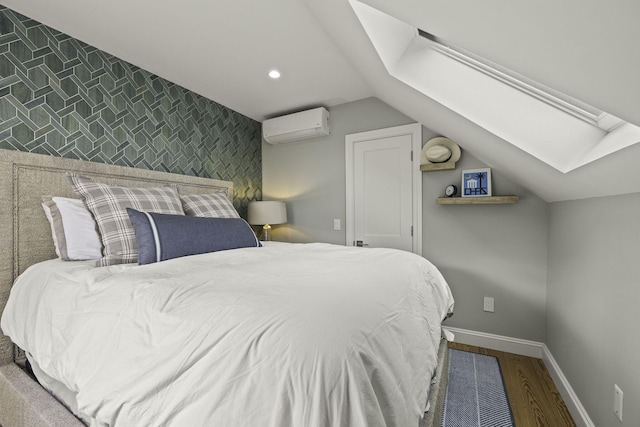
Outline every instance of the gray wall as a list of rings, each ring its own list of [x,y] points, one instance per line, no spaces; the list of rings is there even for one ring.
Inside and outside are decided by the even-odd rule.
[[[492,169],[493,195],[520,195],[520,203],[509,205],[437,205],[433,199],[442,195],[447,184],[460,184],[462,170],[487,166],[463,150],[462,157],[455,170],[423,173],[423,255],[439,267],[452,287],[456,301],[455,315],[446,323],[451,326],[541,342],[545,341],[544,325],[545,321],[547,245],[547,203]],[[484,296],[495,297],[495,313],[486,313],[482,310]]]
[[[515,205],[483,206],[441,206],[434,203],[448,183],[459,184],[462,168],[487,167],[463,151],[457,170],[423,173],[423,255],[438,266],[448,280],[456,298],[455,316],[446,322],[451,326],[544,342],[545,324],[547,230],[546,203],[499,174],[493,176],[494,194],[520,194],[521,202]],[[288,225],[274,226],[274,239],[295,242],[317,241],[340,244],[345,244],[345,135],[415,122],[374,97],[331,108],[331,133],[328,137],[274,146],[263,142],[262,148],[263,168],[263,198],[287,201],[289,220]],[[483,296],[495,297],[495,313],[482,312]],[[343,227],[342,231],[333,231],[333,219],[341,219]],[[423,128],[423,142],[435,136],[433,132]]]
[[[640,373],[640,208],[640,192],[629,195],[552,203],[549,208],[550,216],[547,311],[547,344],[596,426],[640,426]],[[613,413],[614,383],[624,391],[624,424],[619,423]]]
[[[274,227],[273,239],[294,242],[311,242],[315,241],[341,244],[345,244],[345,212],[346,208],[345,175],[345,135],[364,131],[413,123],[414,121],[375,98],[369,98],[364,100],[340,105],[330,109],[331,135],[322,138],[277,145],[262,142],[262,157],[263,197],[267,200],[287,200],[288,224]],[[342,223],[342,231],[333,231],[333,219],[340,219]]]

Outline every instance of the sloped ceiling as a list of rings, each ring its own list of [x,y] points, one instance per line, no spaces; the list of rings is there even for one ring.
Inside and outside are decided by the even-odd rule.
[[[640,155],[640,144],[627,148],[564,175],[388,75],[347,0],[230,0],[173,2],[150,0],[100,2],[96,0],[3,0],[4,5],[172,81],[257,120],[318,105],[331,106],[374,95],[429,128],[458,142],[466,151],[525,186],[544,200],[553,201],[637,192],[635,172]],[[367,4],[559,90],[640,126],[640,55],[636,54],[640,31],[640,3],[634,0],[621,0],[610,6],[596,0],[481,2],[470,0],[447,2],[431,0],[363,0]],[[266,76],[271,67],[281,70],[283,78],[273,81]]]

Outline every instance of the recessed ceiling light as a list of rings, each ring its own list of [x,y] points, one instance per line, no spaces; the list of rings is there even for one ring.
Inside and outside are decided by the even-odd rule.
[[[281,75],[279,71],[274,69],[275,70],[271,70],[268,75],[273,79],[277,79],[280,78]]]

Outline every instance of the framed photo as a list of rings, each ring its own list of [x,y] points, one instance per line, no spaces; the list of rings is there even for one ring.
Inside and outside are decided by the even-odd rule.
[[[461,197],[488,197],[492,196],[491,175],[491,168],[481,168],[479,169],[470,169],[462,171],[462,186]]]

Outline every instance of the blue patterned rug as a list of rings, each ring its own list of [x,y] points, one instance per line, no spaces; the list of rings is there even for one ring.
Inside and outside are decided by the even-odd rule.
[[[449,376],[444,405],[441,427],[511,427],[515,426],[498,361],[495,357],[453,349],[449,349]]]

